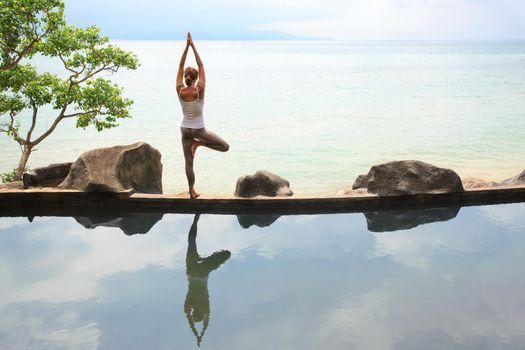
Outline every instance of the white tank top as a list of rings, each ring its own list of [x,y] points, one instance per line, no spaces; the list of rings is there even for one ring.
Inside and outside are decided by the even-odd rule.
[[[199,91],[197,87],[197,98],[193,101],[187,102],[181,99],[180,91],[178,95],[180,103],[182,108],[183,118],[181,123],[181,127],[195,129],[199,129],[204,128],[203,107],[204,109],[204,99],[200,99]]]

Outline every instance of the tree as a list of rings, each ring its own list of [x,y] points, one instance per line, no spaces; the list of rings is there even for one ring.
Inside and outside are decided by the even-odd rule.
[[[46,35],[64,24],[64,5],[62,0],[0,0],[0,31],[2,35],[0,39],[0,71],[14,68],[25,56],[30,57],[37,51],[39,45]]]
[[[22,152],[16,174],[17,181],[21,178],[32,150],[52,133],[64,119],[75,119],[77,128],[85,128],[92,125],[99,131],[117,126],[117,119],[130,117],[129,111],[132,101],[122,96],[122,89],[111,81],[97,76],[103,73],[115,73],[121,68],[136,69],[138,65],[137,56],[110,44],[108,38],[101,36],[98,27],[78,28],[66,25],[63,19],[63,1],[11,0],[0,0],[1,14],[13,17],[0,19],[0,26],[9,36],[17,33],[22,36],[17,39],[2,39],[0,50],[2,59],[0,73],[0,131],[12,138],[20,145]],[[60,76],[46,72],[40,73],[33,65],[20,63],[21,57],[31,57],[35,52],[53,59],[58,59],[64,67],[65,76]],[[34,133],[43,106],[52,106],[54,121],[42,134],[35,137]],[[29,111],[28,130],[22,133],[19,118],[23,111]],[[43,3],[53,3],[55,7],[50,9],[45,7]],[[28,14],[28,9],[39,12]],[[4,23],[16,24],[10,26]]]

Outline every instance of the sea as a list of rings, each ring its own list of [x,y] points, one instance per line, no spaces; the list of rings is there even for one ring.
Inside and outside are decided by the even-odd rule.
[[[460,176],[500,181],[520,173],[525,167],[525,42],[434,41],[197,41],[196,45],[203,59],[207,78],[205,113],[206,127],[223,137],[231,146],[226,154],[199,147],[195,161],[196,187],[199,192],[211,195],[232,195],[238,178],[263,169],[288,179],[296,195],[334,194],[351,186],[355,178],[376,164],[393,160],[415,159],[456,170]],[[123,87],[125,96],[133,99],[132,118],[122,120],[117,128],[100,132],[93,129],[76,129],[74,120],[64,121],[51,136],[38,146],[29,161],[29,167],[34,168],[58,162],[75,161],[80,154],[94,148],[145,141],[162,153],[164,193],[180,193],[187,190],[179,127],[182,115],[175,89],[178,63],[185,43],[181,41],[115,41],[117,45],[138,55],[141,66],[135,71],[122,70],[106,76]],[[0,135],[0,171],[5,172],[17,166],[20,155],[19,146],[5,135]],[[31,61],[41,70],[63,74],[63,69],[54,61],[37,56]],[[42,109],[37,132],[41,132],[52,123],[57,111]],[[27,127],[29,112],[20,116],[22,128]],[[196,65],[191,53],[187,64]]]

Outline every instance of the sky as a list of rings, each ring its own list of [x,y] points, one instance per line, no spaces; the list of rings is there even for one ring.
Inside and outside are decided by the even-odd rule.
[[[187,31],[191,31],[194,37],[202,40],[299,39],[364,40],[525,40],[525,0],[248,0],[201,0],[194,2],[175,0],[65,0],[68,23],[80,26],[99,25],[104,33],[115,39],[183,39]]]

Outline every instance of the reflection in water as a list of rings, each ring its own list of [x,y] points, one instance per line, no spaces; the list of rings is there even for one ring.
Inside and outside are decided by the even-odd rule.
[[[144,234],[150,231],[153,226],[163,218],[163,213],[131,213],[120,217],[108,216],[101,215],[99,216],[74,217],[76,221],[86,228],[91,229],[101,226],[108,227],[118,227],[127,235]]]
[[[447,207],[445,208],[433,208],[409,210],[399,210],[383,211],[365,212],[364,214],[366,218],[368,230],[372,232],[382,232],[404,230],[410,229],[422,225],[438,221],[447,221],[456,217],[461,207]]]
[[[270,215],[237,215],[238,223],[244,228],[248,228],[254,225],[260,227],[267,227],[273,224],[280,216]]]
[[[185,301],[184,309],[189,325],[197,340],[197,344],[199,347],[209,323],[210,311],[208,287],[208,278],[210,273],[215,270],[227,260],[231,257],[231,253],[226,250],[215,252],[209,256],[204,258],[200,257],[197,250],[196,240],[197,232],[197,223],[201,214],[196,214],[188,235],[188,247],[186,257],[186,270],[188,281],[188,290]],[[201,332],[197,332],[196,323],[203,322]]]
[[[239,227],[237,216],[215,215],[197,216],[192,224],[188,216],[166,214],[151,232],[136,239],[120,234],[109,234],[103,229],[89,231],[69,218],[39,217],[31,224],[24,218],[0,218],[0,349],[87,349],[112,350],[151,349],[208,347],[215,349],[326,349],[525,349],[525,279],[522,268],[525,257],[525,203],[499,206],[466,207],[452,220],[389,233],[369,233],[361,213],[288,217],[265,229]],[[368,215],[408,226],[406,218],[446,218],[446,209],[374,213]],[[201,233],[197,250],[197,225],[213,228],[213,235]],[[222,252],[203,259],[220,248],[227,248],[233,253]],[[211,276],[209,296],[206,281],[213,269],[218,276]]]

